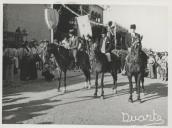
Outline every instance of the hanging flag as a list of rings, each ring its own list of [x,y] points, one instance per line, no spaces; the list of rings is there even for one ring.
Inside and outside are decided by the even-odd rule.
[[[55,9],[49,8],[47,9],[45,9],[45,20],[47,25],[49,29],[55,29],[53,28],[57,27],[59,19],[59,14]]]
[[[89,15],[84,15],[86,16],[81,16],[77,17],[77,21],[80,34],[81,37],[85,36],[86,37],[88,35],[92,36],[92,31],[90,23],[88,16]]]

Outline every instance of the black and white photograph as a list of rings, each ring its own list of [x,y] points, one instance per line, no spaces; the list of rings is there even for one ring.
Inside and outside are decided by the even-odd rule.
[[[78,2],[74,3],[60,3],[59,1],[50,3],[22,3],[3,3],[2,6],[2,64],[2,125],[15,124],[41,124],[65,125],[122,126],[168,126],[169,122],[168,99],[168,59],[169,52],[168,37],[169,33],[168,28],[168,22],[169,10],[167,5],[137,4],[119,4],[104,2],[103,4],[99,2],[91,3]]]

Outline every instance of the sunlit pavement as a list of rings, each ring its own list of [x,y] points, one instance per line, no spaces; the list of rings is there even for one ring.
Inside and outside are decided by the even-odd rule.
[[[41,79],[34,81],[15,83],[15,85],[6,87],[3,88],[3,100],[2,123],[7,124],[15,123],[44,124],[72,124],[95,125],[167,125],[168,115],[167,107],[168,105],[168,83],[160,80],[145,78],[145,92],[141,94],[142,104],[136,101],[133,103],[128,102],[129,92],[128,94],[129,87],[127,77],[125,76],[118,75],[118,90],[117,94],[113,94],[112,87],[112,77],[107,73],[104,81],[105,89],[105,99],[99,98],[101,90],[99,89],[97,98],[93,98],[94,90],[94,78],[92,78],[92,88],[89,90],[84,88],[84,81],[85,79],[83,75],[78,75],[82,73],[70,73],[73,74],[79,74],[75,76],[68,76],[67,83],[67,93],[63,94],[63,86],[61,92],[57,92],[57,85],[58,81],[47,82]],[[134,100],[136,100],[136,93],[134,93]]]

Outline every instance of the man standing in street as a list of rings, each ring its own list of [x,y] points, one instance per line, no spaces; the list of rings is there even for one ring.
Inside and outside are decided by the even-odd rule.
[[[163,70],[163,80],[166,81],[168,80],[168,52],[165,52],[163,57],[162,58],[162,62],[161,66]]]
[[[153,52],[151,52],[151,55],[150,53],[148,62],[149,68],[149,77],[152,79],[156,78],[155,77],[154,71],[155,73],[154,69],[155,63],[155,59],[153,55]]]

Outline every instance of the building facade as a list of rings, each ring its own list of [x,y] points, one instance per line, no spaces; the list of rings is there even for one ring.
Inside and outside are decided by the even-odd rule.
[[[24,40],[28,40],[35,39],[39,41],[45,39],[50,41],[51,35],[51,33],[46,24],[45,19],[45,10],[46,8],[50,8],[51,4],[4,4],[3,7],[3,41],[4,43],[9,42],[18,44],[23,42]],[[105,28],[105,26],[98,24],[103,24],[103,13],[104,9],[102,6],[96,5],[90,5],[82,4],[84,5],[74,4],[67,4],[69,5],[64,5],[66,6],[79,15],[88,15],[90,20],[93,21],[91,24],[93,36],[93,40],[99,37],[103,28]],[[60,4],[55,4],[54,3],[53,8],[60,12],[59,13],[59,21],[58,25],[54,30],[54,38],[60,41],[64,38],[63,37],[67,35],[70,29],[74,28],[76,31],[76,35],[79,33],[77,24],[76,19],[77,16]],[[125,36],[127,32],[127,30],[118,24],[117,25],[116,27],[117,31],[116,35],[117,43],[117,48],[120,49],[125,49]]]
[[[66,35],[68,33],[69,29],[75,29],[76,31],[76,35],[79,35],[78,26],[77,27],[76,17],[77,17],[73,12],[77,13],[79,15],[88,15],[90,20],[96,23],[100,23],[103,24],[103,7],[102,7],[98,5],[82,5],[72,4],[66,5],[71,11],[70,11],[64,7],[65,6],[59,4],[55,4],[54,7],[58,11],[60,12],[59,19],[59,23],[57,27],[54,32],[54,38],[56,38],[58,40],[62,40],[65,34]],[[98,35],[97,31],[98,32],[102,32],[99,30],[100,26],[99,25],[91,23],[93,35],[94,36]]]
[[[50,5],[36,4],[4,4],[3,7],[3,28],[4,40],[8,42],[8,41],[12,41],[16,43],[18,43],[16,39],[16,31],[19,27],[20,31],[20,35],[24,37],[25,36],[25,39],[22,39],[18,41],[24,40],[28,40],[35,39],[39,41],[45,39],[50,40],[50,31],[46,25],[44,13],[44,9],[48,7]],[[12,38],[11,39],[11,40],[8,39]],[[25,31],[25,35],[24,34]]]
[[[89,8],[90,20],[94,21],[98,23],[103,23],[103,14],[104,8],[98,5],[90,5]]]
[[[3,28],[4,42],[14,42],[16,43],[21,42],[24,40],[28,40],[35,39],[39,41],[45,39],[50,40],[51,36],[50,35],[50,31],[47,26],[45,20],[45,18],[44,9],[50,7],[50,5],[46,4],[4,4],[3,7]],[[61,8],[59,19],[59,23],[57,27],[54,31],[54,38],[56,38],[60,40],[62,38],[62,34],[67,33],[70,28],[74,28],[77,29],[77,24],[75,19],[76,15],[73,14],[68,10],[61,5],[59,4],[55,4],[54,3],[53,8],[57,9]],[[103,9],[101,6],[97,5],[82,5],[73,4],[69,5],[65,5],[67,6],[74,11],[80,15],[88,15],[90,19],[91,20],[98,23],[103,23]],[[17,34],[16,34],[16,30],[18,30],[22,32]],[[91,24],[93,28],[96,25],[92,24]]]

